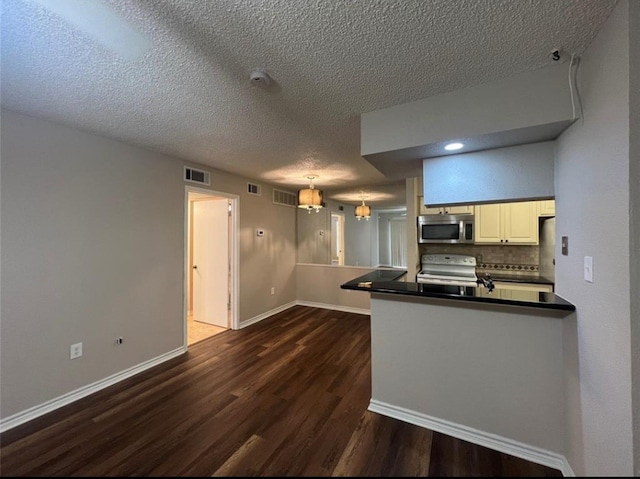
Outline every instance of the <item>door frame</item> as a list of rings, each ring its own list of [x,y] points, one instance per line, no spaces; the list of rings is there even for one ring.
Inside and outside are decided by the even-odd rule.
[[[335,241],[334,240],[333,221],[334,216],[338,219],[338,227],[340,235],[339,240],[338,265],[343,266],[345,265],[344,259],[345,257],[345,220],[346,220],[344,212],[339,212],[331,211],[330,215],[331,219],[331,242]],[[333,256],[330,260],[333,265]]]
[[[230,283],[231,291],[231,329],[235,330],[239,329],[239,216],[239,195],[232,194],[208,189],[185,185],[184,208],[183,255],[183,337],[184,347],[188,348],[188,333],[187,329],[188,315],[188,285],[189,263],[188,253],[189,247],[189,219],[190,215],[189,206],[189,193],[196,193],[212,197],[223,198],[227,198],[231,205],[231,224],[229,233],[230,237],[229,239],[231,247],[231,279]]]

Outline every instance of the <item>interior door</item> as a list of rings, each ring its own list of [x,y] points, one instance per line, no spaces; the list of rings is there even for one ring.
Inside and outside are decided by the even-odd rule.
[[[193,208],[193,319],[199,321],[222,327],[228,328],[229,274],[230,269],[229,250],[229,203],[227,199],[215,199],[211,200],[194,201]]]
[[[344,215],[333,213],[331,215],[331,264],[344,265]]]

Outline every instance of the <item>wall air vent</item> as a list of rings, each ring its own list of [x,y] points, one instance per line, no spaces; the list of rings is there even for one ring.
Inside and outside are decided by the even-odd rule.
[[[273,203],[275,204],[287,206],[296,207],[297,205],[297,195],[292,193],[276,189],[273,189]]]
[[[184,180],[190,182],[202,184],[206,185],[210,185],[210,173],[205,171],[185,166],[184,173]]]
[[[256,184],[248,183],[247,184],[247,193],[260,196],[261,194],[261,186]]]

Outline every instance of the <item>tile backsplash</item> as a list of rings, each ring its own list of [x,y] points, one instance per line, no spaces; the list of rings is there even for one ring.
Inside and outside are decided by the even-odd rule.
[[[457,245],[435,244],[420,244],[419,249],[420,255],[431,253],[444,253],[468,255],[476,257],[478,272],[485,272],[498,271],[502,274],[529,274],[533,277],[540,275],[540,260],[539,247],[535,245],[511,245],[507,246],[497,245]]]

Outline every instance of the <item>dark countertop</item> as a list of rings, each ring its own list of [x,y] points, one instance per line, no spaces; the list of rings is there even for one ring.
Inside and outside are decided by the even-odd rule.
[[[392,282],[400,280],[408,272],[405,270],[394,270],[390,269],[388,270],[376,270],[361,276],[345,284],[357,283],[380,282]],[[342,288],[345,289],[351,289],[349,288]]]
[[[415,296],[459,300],[473,302],[521,306],[556,310],[575,311],[575,306],[554,293],[548,292],[538,292],[538,299],[505,299],[494,296],[486,296],[486,289],[481,285],[474,287],[468,287],[437,285],[399,280],[407,273],[396,270],[378,270],[356,278],[341,285],[342,289]],[[497,280],[493,275],[492,279]]]
[[[547,278],[543,276],[534,276],[523,274],[503,274],[490,271],[483,272],[477,272],[478,277],[484,276],[485,272],[490,274],[493,281],[506,282],[531,283],[532,284],[543,284],[554,285],[554,281]]]

